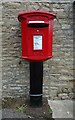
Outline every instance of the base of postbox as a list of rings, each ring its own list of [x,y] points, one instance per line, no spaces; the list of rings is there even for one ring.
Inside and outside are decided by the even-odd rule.
[[[26,111],[26,114],[29,114],[29,116],[31,116],[31,118],[34,118],[34,119],[40,119],[41,120],[42,119],[43,120],[43,119],[49,119],[50,120],[50,118],[52,118],[52,109],[50,107],[48,103],[48,101],[47,98],[44,98],[44,97],[38,97],[36,98],[36,103],[33,103],[33,101],[35,101],[35,98],[34,97],[31,97],[26,99],[26,103],[28,107],[27,111]],[[31,98],[31,101],[30,101],[30,98]],[[43,99],[41,100],[41,98]],[[39,103],[39,106],[38,103]],[[39,100],[37,101],[37,100]],[[38,99],[39,98],[39,99]],[[41,100],[41,101],[40,100]],[[38,102],[39,101],[39,102]],[[32,103],[31,103],[32,102]],[[42,103],[41,102],[42,102]],[[40,104],[41,103],[41,104]]]
[[[30,105],[36,107],[38,106],[39,107],[43,105],[42,98],[42,96],[30,96]]]

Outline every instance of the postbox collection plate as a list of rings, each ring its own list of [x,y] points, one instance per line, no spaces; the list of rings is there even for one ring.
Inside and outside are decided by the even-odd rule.
[[[42,50],[42,35],[34,35],[33,38],[33,50]]]

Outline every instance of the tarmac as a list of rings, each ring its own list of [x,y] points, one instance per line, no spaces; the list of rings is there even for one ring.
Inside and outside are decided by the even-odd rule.
[[[54,118],[54,120],[59,120],[59,118],[68,118],[70,120],[75,120],[75,116],[74,111],[75,113],[75,101],[69,100],[48,100],[48,102],[53,112],[52,118]],[[19,118],[26,118],[26,115],[23,113],[17,113],[19,112],[13,113],[15,112],[11,110],[13,109],[8,109],[6,108],[1,111],[0,109],[0,117],[1,117],[1,113],[3,117],[1,118],[16,118],[16,117]]]

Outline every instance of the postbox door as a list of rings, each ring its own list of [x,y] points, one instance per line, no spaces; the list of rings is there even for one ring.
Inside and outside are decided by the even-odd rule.
[[[50,40],[52,40],[48,38],[50,38],[49,34],[50,36],[49,31],[50,33],[49,29],[49,26],[47,27],[39,28],[41,27],[37,28],[34,28],[34,29],[30,27],[29,26],[28,31],[29,31],[27,37],[28,41],[27,42],[29,43],[27,43],[29,47],[28,48],[28,56],[33,59],[33,58],[36,59],[43,59],[48,57],[48,47],[50,47],[49,43],[50,44],[51,43]]]

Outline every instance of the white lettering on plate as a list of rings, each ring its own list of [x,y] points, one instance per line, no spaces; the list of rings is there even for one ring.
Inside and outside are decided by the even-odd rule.
[[[29,23],[44,23],[44,21],[29,21]]]

